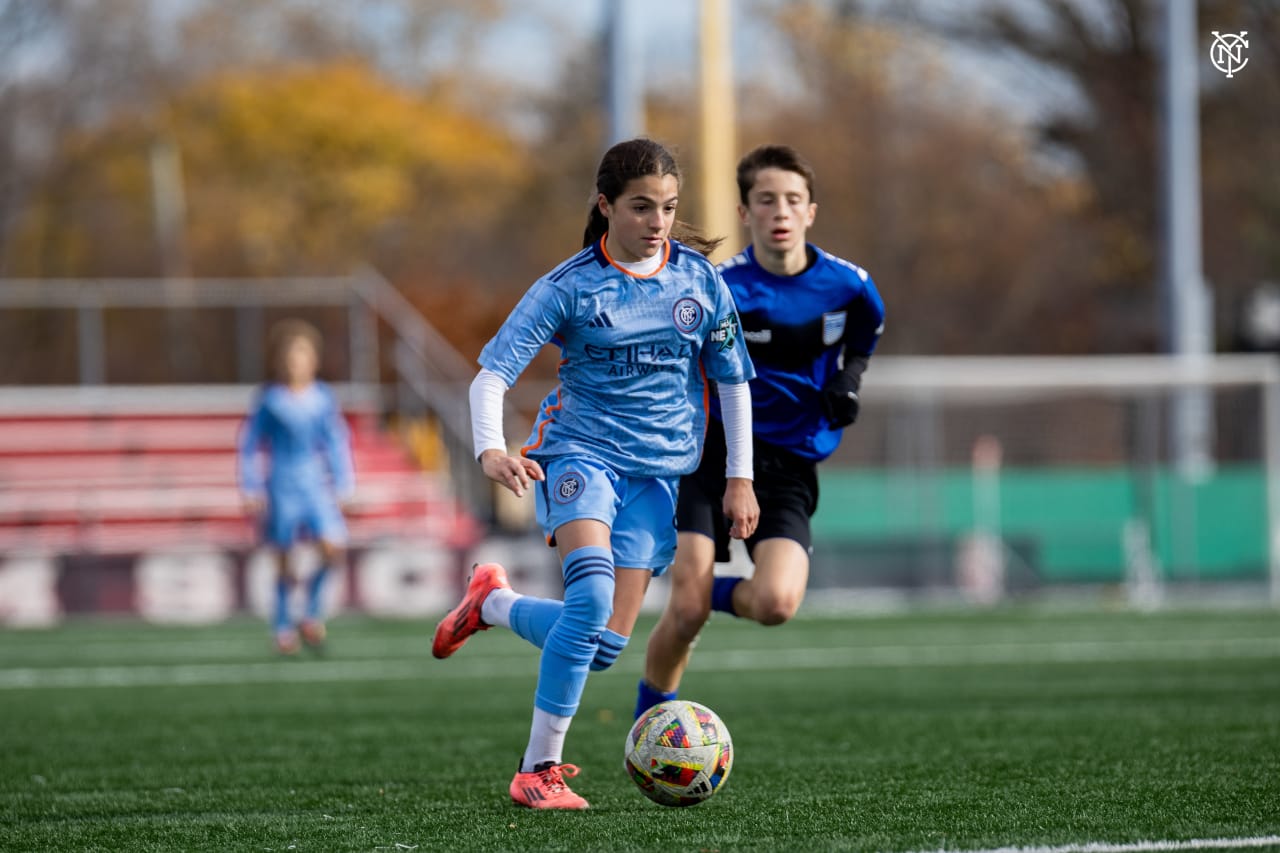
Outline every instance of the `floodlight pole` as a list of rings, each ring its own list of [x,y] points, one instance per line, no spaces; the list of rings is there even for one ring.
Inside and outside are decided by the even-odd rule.
[[[1163,202],[1162,279],[1166,317],[1167,346],[1172,353],[1196,361],[1213,352],[1212,306],[1203,276],[1199,150],[1198,70],[1195,0],[1165,0],[1163,20],[1163,134],[1162,157]],[[1178,392],[1174,399],[1173,442],[1174,461],[1185,476],[1197,478],[1211,469],[1213,427],[1209,393],[1201,387]]]
[[[1270,599],[1273,606],[1280,608],[1280,372],[1272,363],[1272,375],[1264,386],[1263,399],[1263,443],[1267,501],[1269,577]]]
[[[102,385],[106,382],[104,306],[95,291],[91,293],[88,287],[82,286],[77,306],[78,380],[81,385]]]
[[[700,0],[700,74],[701,154],[699,168],[701,180],[703,210],[701,220],[708,234],[728,238],[716,254],[718,259],[726,257],[740,247],[739,226],[735,213],[737,202],[735,172],[735,114],[729,18],[729,0]]]
[[[637,47],[636,28],[631,10],[632,0],[606,0],[605,33],[605,48],[607,69],[606,98],[606,110],[608,118],[608,145],[643,135],[645,129],[643,91],[641,84],[641,57]]]

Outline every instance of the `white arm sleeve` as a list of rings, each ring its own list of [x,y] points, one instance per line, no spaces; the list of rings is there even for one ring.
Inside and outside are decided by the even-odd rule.
[[[752,407],[749,383],[744,382],[735,384],[718,384],[727,448],[726,477],[753,479]]]
[[[470,385],[469,394],[474,450],[477,459],[485,450],[498,449],[507,454],[507,447],[503,431],[503,400],[508,387],[502,377],[483,367]]]

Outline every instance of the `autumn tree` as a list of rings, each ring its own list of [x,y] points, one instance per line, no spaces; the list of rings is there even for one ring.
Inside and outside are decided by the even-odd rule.
[[[431,88],[437,93],[474,73],[475,41],[503,9],[507,0],[381,0],[376,4],[336,4],[319,0],[217,0],[177,4],[135,0],[89,3],[72,0],[0,0],[0,274],[17,275],[10,249],[19,220],[29,220],[28,201],[35,185],[57,179],[68,135],[91,133],[105,124],[118,123],[122,112],[152,113],[205,79],[230,72],[268,75],[273,69],[342,64],[365,65],[411,89]]]
[[[188,208],[186,231],[192,273],[197,276],[289,274],[344,271],[361,261],[414,252],[441,256],[474,231],[489,229],[521,182],[523,155],[507,133],[441,98],[415,94],[391,85],[361,65],[343,64],[262,74],[225,74],[176,96],[165,108],[149,113],[125,115],[96,132],[75,135],[66,142],[59,171],[35,199],[19,236],[16,268],[27,276],[158,273],[152,229],[150,150],[159,140],[173,145],[180,154]]]

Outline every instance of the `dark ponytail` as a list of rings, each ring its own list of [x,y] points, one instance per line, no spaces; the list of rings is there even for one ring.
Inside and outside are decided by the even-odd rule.
[[[601,194],[612,205],[631,180],[644,177],[673,175],[680,185],[681,175],[677,164],[671,153],[659,143],[646,138],[637,138],[615,144],[604,155],[599,165],[596,178],[596,192],[593,196],[584,233],[584,248],[598,242],[608,230],[608,219],[599,211],[598,198]],[[710,253],[724,241],[723,237],[707,237],[699,229],[677,219],[671,230],[671,237],[705,255]]]
[[[704,255],[710,255],[727,238],[723,237],[708,237],[697,227],[685,222],[678,220],[674,224],[670,234],[672,238]]]
[[[608,229],[608,219],[599,211],[598,196],[593,196],[593,200],[589,211],[587,224],[584,231],[583,246],[585,248],[599,242]]]

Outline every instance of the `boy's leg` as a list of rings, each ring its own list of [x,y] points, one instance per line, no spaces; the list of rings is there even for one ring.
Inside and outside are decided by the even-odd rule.
[[[636,716],[661,701],[674,698],[690,657],[693,644],[709,615],[711,607],[710,599],[715,547],[713,540],[699,533],[681,532],[679,536],[675,559],[670,571],[671,589],[667,604],[648,641],[643,679],[638,686]]]
[[[771,538],[757,542],[752,552],[755,568],[752,578],[717,578],[716,583],[729,580],[740,581],[729,587],[728,600],[733,614],[766,625],[778,625],[790,619],[803,601],[809,574],[809,554],[800,543],[788,538]],[[716,610],[726,609],[715,605]]]
[[[802,602],[807,586],[810,565],[811,519],[818,502],[818,483],[815,464],[794,458],[784,451],[757,444],[756,469],[756,490],[761,509],[760,523],[755,534],[747,541],[755,569],[750,579],[716,578],[712,607],[766,625],[782,624],[793,616]]]

